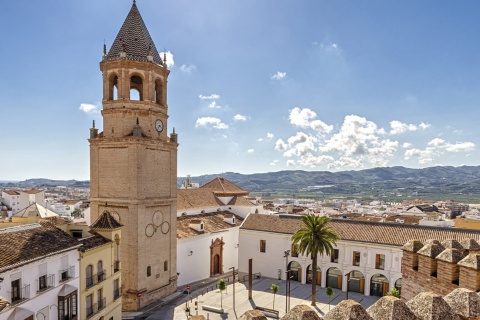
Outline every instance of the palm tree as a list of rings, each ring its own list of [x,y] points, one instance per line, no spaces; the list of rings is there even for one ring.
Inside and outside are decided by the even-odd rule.
[[[279,289],[278,285],[276,284],[272,284],[270,288],[270,289],[274,296],[273,301],[273,308],[271,309],[275,310],[274,306],[275,304],[275,296]]]
[[[317,256],[325,254],[331,256],[334,252],[334,246],[339,238],[337,234],[332,229],[327,226],[331,219],[325,216],[308,215],[302,216],[303,227],[296,231],[296,233],[291,237],[294,244],[298,245],[298,253],[310,255],[312,260],[312,306],[316,306],[316,294],[317,272]]]

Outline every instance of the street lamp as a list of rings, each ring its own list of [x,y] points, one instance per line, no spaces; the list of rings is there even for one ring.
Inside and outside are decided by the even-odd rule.
[[[286,308],[285,312],[287,312],[288,304],[288,287],[287,285],[289,276],[288,267],[288,257],[290,254],[290,250],[286,250],[284,253],[284,257],[286,258],[286,270],[285,268],[286,276],[286,295],[285,293],[286,299]]]
[[[351,271],[345,275],[347,278],[346,299],[347,301],[349,298],[348,293],[349,295],[349,287],[350,275],[352,271]]]

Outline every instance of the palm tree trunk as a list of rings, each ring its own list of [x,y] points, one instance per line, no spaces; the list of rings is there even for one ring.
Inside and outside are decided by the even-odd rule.
[[[312,301],[311,305],[314,306],[316,306],[316,292],[317,274],[317,257],[316,253],[312,253]]]

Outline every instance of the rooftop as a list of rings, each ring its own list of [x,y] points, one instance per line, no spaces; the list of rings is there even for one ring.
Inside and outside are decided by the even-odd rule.
[[[235,222],[235,226],[240,226],[243,220],[240,216],[235,215],[228,211],[219,211],[221,212],[216,212],[187,216],[182,216],[177,218],[177,239],[187,238],[190,237],[205,233],[209,233],[234,227],[230,224],[224,221],[224,215],[232,215],[236,217]],[[200,232],[193,229],[189,227],[190,223],[197,224],[200,220],[204,222],[204,232]]]

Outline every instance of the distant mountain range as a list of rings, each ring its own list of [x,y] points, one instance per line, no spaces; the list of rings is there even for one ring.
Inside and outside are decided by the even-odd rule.
[[[439,166],[420,169],[414,169],[397,166],[398,167],[384,167],[354,171],[329,172],[325,171],[304,171],[300,170],[250,174],[243,174],[232,172],[191,177],[192,182],[203,184],[219,176],[226,178],[240,187],[253,193],[275,196],[310,196],[314,197],[327,196],[349,196],[397,199],[409,197],[417,197],[433,199],[451,198],[474,202],[480,202],[480,166],[464,166],[460,167],[444,166]],[[36,188],[57,186],[84,187],[89,186],[89,181],[36,179],[30,179],[20,182],[0,183],[4,187],[32,187]],[[177,181],[179,187],[186,177],[179,177]]]

